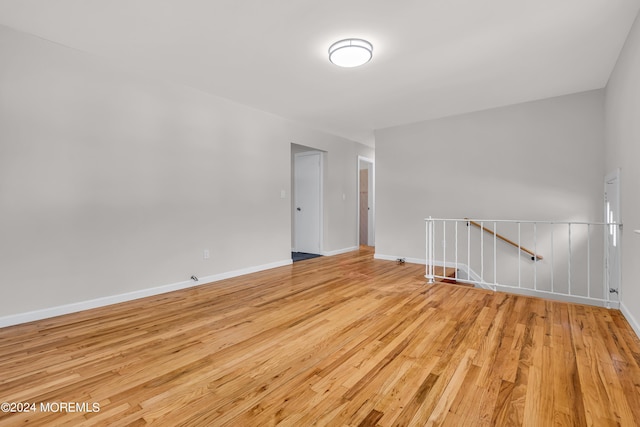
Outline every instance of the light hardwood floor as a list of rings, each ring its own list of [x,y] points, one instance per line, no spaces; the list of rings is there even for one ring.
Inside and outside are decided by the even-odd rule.
[[[412,426],[435,425],[474,426],[530,425],[537,426],[640,426],[640,342],[618,311],[498,293],[449,284],[425,284],[423,267],[373,259],[370,249],[337,256],[312,259],[289,266],[159,296],[0,330],[0,402],[25,402],[38,404],[34,413],[0,413],[0,425],[93,425],[286,426]],[[100,411],[52,412],[58,402],[97,403]],[[51,403],[50,412],[41,412],[40,403]]]

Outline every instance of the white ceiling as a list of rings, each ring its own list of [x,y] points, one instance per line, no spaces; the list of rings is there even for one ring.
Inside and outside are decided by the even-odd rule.
[[[604,87],[640,6],[640,0],[223,0],[0,0],[0,24],[96,55],[110,61],[313,126],[373,146],[373,130],[428,119]],[[342,69],[328,62],[327,49],[332,42],[348,37],[365,38],[374,44],[374,60],[359,69]]]

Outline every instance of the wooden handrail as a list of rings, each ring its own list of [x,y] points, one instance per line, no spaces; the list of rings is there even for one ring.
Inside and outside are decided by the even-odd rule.
[[[507,243],[514,246],[518,248],[522,251],[532,256],[532,260],[538,261],[543,259],[543,256],[536,254],[532,251],[519,245],[519,244],[501,235],[477,222],[465,218],[468,224],[471,224],[493,235]]]

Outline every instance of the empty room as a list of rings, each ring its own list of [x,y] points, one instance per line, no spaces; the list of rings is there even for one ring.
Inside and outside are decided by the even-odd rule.
[[[0,0],[0,426],[402,426],[640,426],[640,237],[640,0],[336,1],[178,0]]]

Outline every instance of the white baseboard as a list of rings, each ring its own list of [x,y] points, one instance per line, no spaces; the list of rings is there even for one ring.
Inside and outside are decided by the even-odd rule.
[[[293,263],[291,259],[284,260],[275,262],[231,271],[208,276],[199,279],[199,283],[209,283],[253,273],[275,268],[283,266],[290,265]]]
[[[635,332],[638,337],[640,337],[640,324],[638,321],[631,313],[624,303],[620,303],[620,309],[622,313]]]
[[[403,259],[406,263],[426,265],[426,259],[410,258],[399,256],[395,256],[376,253],[374,255],[374,259],[386,260],[391,261],[396,261],[399,259]]]
[[[359,248],[358,246],[354,246],[352,247],[344,248],[336,250],[330,251],[322,251],[321,255],[326,256],[333,256],[350,252],[358,250]]]
[[[574,295],[569,295],[554,293],[548,291],[514,287],[510,286],[503,286],[499,285],[496,287],[496,291],[540,298],[557,301],[587,305],[617,309],[618,307],[618,302],[610,301],[608,307],[606,302],[601,300],[584,296]],[[489,284],[491,289],[495,285]]]
[[[197,286],[226,279],[283,266],[292,264],[292,259],[280,261],[246,268],[203,277],[196,281],[190,280],[121,294],[103,297],[85,301],[58,306],[22,313],[0,317],[0,328],[44,319],[106,306],[156,295]]]

